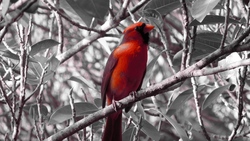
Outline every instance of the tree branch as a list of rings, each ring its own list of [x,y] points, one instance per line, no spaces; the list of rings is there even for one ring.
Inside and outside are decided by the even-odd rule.
[[[124,10],[120,10],[118,14],[117,14],[115,18],[108,20],[100,27],[101,31],[100,29],[101,32],[97,33],[93,33],[90,37],[85,38],[81,41],[79,42],[74,46],[65,52],[57,56],[57,58],[60,62],[61,63],[65,62],[68,59],[78,52],[84,49],[92,43],[98,39],[102,37],[106,34],[106,32],[113,28],[117,27],[121,21],[128,17],[129,15],[129,13],[128,12],[124,12],[125,8]],[[142,7],[148,2],[151,0],[143,0],[134,7],[132,9],[130,12],[133,13],[135,12]],[[124,8],[123,6],[122,9]]]
[[[234,52],[239,52],[249,50],[250,43],[238,46],[234,44],[229,45],[224,48],[220,49],[218,49],[203,59],[183,70],[168,78],[167,78],[160,82],[156,84],[134,93],[119,101],[119,104],[117,104],[116,110],[119,110],[124,108],[128,105],[130,105],[136,102],[146,98],[152,96],[168,91],[170,87],[188,78],[195,76],[194,72],[203,68],[215,60],[224,55],[227,54]],[[105,117],[116,111],[114,110],[112,105],[111,105],[94,113],[87,116],[83,119],[64,129],[58,132],[46,139],[47,140],[61,140],[68,136],[73,134],[80,130]],[[246,64],[244,65],[248,65],[250,64]],[[244,35],[246,34],[245,32]]]

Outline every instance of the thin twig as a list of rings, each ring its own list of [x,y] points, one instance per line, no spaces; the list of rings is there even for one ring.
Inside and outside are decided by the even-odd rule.
[[[23,110],[23,107],[25,103],[26,89],[26,85],[25,87],[27,77],[28,63],[28,55],[27,46],[25,46],[25,44],[24,27],[20,26],[21,29],[17,28],[19,32],[18,32],[20,43],[20,49],[21,53],[19,54],[20,64],[20,73],[21,77],[20,82],[20,89],[19,104],[19,108],[18,113],[17,120],[14,127],[14,131],[12,135],[13,139],[16,141],[19,133],[19,127],[21,123],[22,114]]]
[[[220,47],[220,48],[224,48],[225,40],[226,40],[228,27],[229,21],[229,16],[230,10],[229,6],[230,4],[230,0],[226,0],[226,12],[224,26],[224,31],[221,42]]]
[[[62,17],[73,25],[79,27],[77,28],[83,29],[89,31],[97,32],[98,33],[103,31],[101,31],[93,28],[89,28],[80,24],[79,23],[72,20],[67,16],[64,14],[66,12],[60,12],[65,10],[61,9],[59,9],[54,6],[53,5],[52,3],[46,0],[42,0],[43,2],[44,3],[48,6],[46,7],[50,7],[49,8],[57,13]]]
[[[181,2],[183,10],[182,9],[183,13],[182,15],[184,20],[183,19],[183,24],[184,28],[182,29],[184,29],[183,34],[183,50],[182,55],[181,66],[181,70],[184,70],[185,69],[187,65],[186,64],[187,56],[189,51],[188,46],[189,28],[188,30],[189,26],[187,25],[189,25],[188,12],[185,0],[181,0]]]
[[[141,128],[142,117],[143,116],[139,115],[138,123],[136,125],[136,130],[134,136],[133,141],[138,141],[139,139],[139,132]]]
[[[93,34],[86,38],[85,38],[79,42],[69,50],[59,55],[57,55],[57,59],[61,62],[60,63],[66,62],[65,61],[78,52],[84,49],[90,45],[92,43],[98,39],[106,35],[106,32],[113,28],[117,27],[121,21],[129,16],[129,14],[130,13],[126,12],[126,7],[124,8],[122,8],[116,16],[112,19],[108,19],[100,28],[102,32],[97,33],[93,33]],[[133,13],[137,11],[137,10],[141,8],[151,0],[141,0],[137,5],[132,8],[130,12]],[[125,6],[128,1],[127,2],[122,5]]]
[[[197,90],[198,86],[197,88],[197,83],[195,79],[195,77],[192,77],[191,79],[193,90],[194,97],[196,110],[198,121],[200,125],[203,132],[203,133],[208,141],[209,141],[211,140],[208,134],[204,125],[203,120],[201,114],[201,107],[199,101]]]
[[[208,134],[204,125],[203,120],[201,114],[201,109],[199,101],[199,99],[197,91],[198,86],[196,85],[198,85],[195,79],[195,77],[191,77],[191,81],[193,90],[194,99],[196,107],[196,112],[198,120],[199,123],[203,132],[203,133],[208,141],[210,141],[211,140]],[[192,39],[191,39],[189,51],[187,55],[186,67],[188,67],[189,66],[191,62],[191,58],[195,43],[196,35],[196,28],[198,27],[194,26],[192,30]]]
[[[74,104],[74,99],[72,94],[73,92],[73,88],[71,88],[69,94],[68,94],[70,101],[71,110],[72,114],[72,119],[75,124],[76,121],[76,112]]]
[[[234,138],[237,132],[237,131],[241,124],[241,120],[243,119],[242,111],[243,113],[243,95],[244,91],[245,81],[247,74],[247,66],[243,67],[243,68],[238,70],[238,78],[239,88],[237,92],[238,96],[238,115],[237,124],[236,124],[234,129],[229,137],[228,141],[232,141]]]
[[[11,25],[13,23],[19,19],[23,14],[24,11],[37,1],[38,0],[32,0],[23,8],[22,9],[20,12],[21,13],[18,13],[15,17],[10,20],[9,19],[9,23],[8,21],[7,23],[2,30],[0,36],[0,43],[3,39],[5,34],[7,33],[8,29]],[[23,3],[27,1],[30,1],[28,0],[24,1],[20,1]]]
[[[42,123],[43,125],[43,115],[41,113],[41,108],[43,93],[42,94],[44,87],[44,85],[42,85],[40,86],[40,90],[39,92],[36,100],[37,102],[37,107],[38,115],[39,121],[38,119],[39,123],[38,121],[39,124],[37,128],[39,129],[38,131],[38,135],[41,139],[42,141],[44,138],[44,131]]]
[[[56,12],[55,11],[55,15],[57,22],[58,27],[57,25],[58,29],[58,40],[60,44],[58,45],[58,49],[57,54],[61,54],[63,51],[64,42],[64,38],[63,34],[64,36],[63,22],[61,16]],[[59,7],[59,0],[57,0],[56,3],[57,7]]]
[[[71,88],[69,94],[68,93],[69,98],[70,102],[69,100],[70,103],[72,116],[73,123],[77,122],[76,121],[76,111],[74,103],[73,92],[73,88]],[[82,140],[81,137],[80,133],[78,131],[77,133],[78,137],[77,135],[79,141]]]
[[[192,76],[196,76],[195,77],[199,76],[203,76],[210,75],[225,71],[231,70],[237,68],[237,67],[246,66],[250,65],[250,59],[247,59],[243,60],[229,64],[220,65],[216,67],[212,68],[206,68],[194,70],[192,73]]]
[[[1,92],[3,96],[5,101],[6,101],[8,107],[9,107],[11,114],[12,117],[14,121],[15,123],[17,119],[16,119],[14,110],[12,106],[11,102],[8,97],[8,96],[5,91],[3,85],[4,83],[2,78],[0,75],[0,92]]]
[[[44,79],[45,75],[47,72],[47,71],[49,64],[45,65],[45,66],[42,70],[41,77],[40,75],[39,82],[36,87],[34,91],[25,99],[25,103],[38,91],[43,84],[44,83]],[[42,66],[42,64],[41,63],[37,63],[40,64],[41,68]]]

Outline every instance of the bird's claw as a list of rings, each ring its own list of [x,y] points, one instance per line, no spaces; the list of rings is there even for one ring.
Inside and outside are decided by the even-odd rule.
[[[136,91],[132,91],[130,94],[132,97],[134,101],[136,97],[136,95],[137,92]]]
[[[122,105],[117,101],[113,100],[112,99],[112,103],[113,109],[117,112],[118,111],[117,108],[118,107]]]

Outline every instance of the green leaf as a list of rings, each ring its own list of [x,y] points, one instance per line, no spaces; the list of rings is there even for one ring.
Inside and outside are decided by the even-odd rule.
[[[47,39],[42,41],[41,41],[31,46],[31,51],[28,53],[32,56],[33,56],[40,52],[44,50],[52,47],[59,44],[57,41],[51,39]]]
[[[203,20],[209,12],[213,10],[213,8],[221,1],[219,0],[196,0],[193,5],[191,11],[191,13],[192,17],[200,22],[204,21]]]
[[[211,105],[214,100],[217,99],[218,96],[232,85],[230,84],[223,86],[217,88],[212,91],[204,101],[202,106],[202,110],[206,109],[209,105]]]
[[[79,20],[79,16],[82,22],[84,22],[88,27],[92,21],[92,19],[93,17],[103,21],[108,11],[109,5],[109,0],[90,0],[92,1],[86,0],[73,0],[75,1],[69,0],[61,0],[60,2],[61,6],[69,16],[75,18]],[[75,13],[76,15],[74,15]],[[75,16],[77,15],[77,17]]]
[[[72,118],[72,110],[70,105],[66,105],[66,106],[61,107],[54,112],[51,116],[49,122],[49,124],[55,124],[63,122],[71,118]],[[85,102],[80,102],[78,103],[74,103],[74,105],[76,113],[76,117],[82,116],[85,115],[90,114],[97,111],[99,109],[96,106],[91,103]]]
[[[190,141],[187,135],[187,134],[184,129],[182,129],[180,125],[175,121],[173,119],[166,115],[164,115],[164,118],[168,120],[168,121],[175,129],[179,135],[182,140],[183,141]]]
[[[196,21],[198,20],[194,20],[188,25],[191,26],[195,26],[199,25],[212,24],[224,23],[225,22],[225,18],[224,16],[212,15],[207,15],[202,22]],[[229,18],[228,21],[230,23],[241,23],[233,19]]]
[[[153,9],[157,11],[162,15],[165,15],[180,7],[181,7],[180,1],[176,0],[152,0],[152,1],[148,3],[149,4],[145,7],[145,11],[147,9]]]
[[[179,108],[181,108],[184,103],[192,97],[193,97],[193,88],[191,88],[189,89],[185,91],[184,91],[177,96],[171,104],[168,109],[167,114],[168,116],[172,116]],[[206,87],[202,85],[203,86],[198,86],[197,92],[199,93],[201,91]]]

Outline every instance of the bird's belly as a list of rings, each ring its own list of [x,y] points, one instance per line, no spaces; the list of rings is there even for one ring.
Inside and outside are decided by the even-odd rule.
[[[130,92],[135,91],[139,88],[140,85],[144,75],[144,73],[146,69],[146,62],[141,60],[147,60],[147,58],[135,58],[127,60],[126,58],[122,59],[122,57],[117,64],[115,69],[112,74],[110,82],[110,89],[109,89],[114,100],[119,100],[127,96]],[[134,61],[129,61],[132,60]]]

